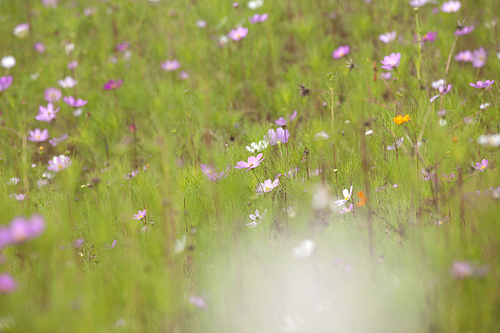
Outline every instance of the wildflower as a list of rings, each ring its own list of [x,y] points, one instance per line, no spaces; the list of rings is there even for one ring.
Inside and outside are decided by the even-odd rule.
[[[409,3],[410,6],[413,7],[419,7],[423,6],[429,2],[429,0],[410,0]]]
[[[388,56],[385,56],[383,61],[382,59],[381,64],[382,64],[381,68],[391,71],[395,69],[399,66],[401,57],[401,55],[398,51],[398,53],[392,53]]]
[[[65,52],[68,56],[72,51],[73,53],[73,51],[75,47],[74,43],[67,43],[65,46]]]
[[[263,0],[252,0],[254,1],[250,1],[247,3],[247,7],[250,9],[256,9],[260,8],[263,4]],[[234,7],[234,4],[233,5]]]
[[[274,181],[271,181],[269,178],[262,183],[259,184],[256,190],[258,196],[259,195],[271,191],[279,185],[279,179],[275,179]]]
[[[130,49],[130,42],[129,44],[126,40],[125,42],[120,43],[115,46],[117,47],[115,47],[117,51],[122,52],[126,51],[126,50]]]
[[[428,171],[424,169],[421,170],[422,175],[421,176],[421,180],[427,181],[432,180],[436,177],[435,173],[433,172]]]
[[[257,143],[253,142],[249,145],[251,146],[246,146],[246,150],[252,153],[259,152],[260,152],[267,148],[269,144],[269,142],[265,140],[262,140]]]
[[[395,144],[396,145],[388,146],[387,145],[386,150],[395,150],[399,148],[402,144],[404,139],[402,136]]]
[[[486,88],[490,86],[494,83],[494,80],[485,80],[484,82],[482,81],[477,81],[477,83],[471,83],[469,84],[470,86],[475,88],[482,89]]]
[[[37,53],[41,54],[45,53],[45,48],[44,44],[40,42],[36,42],[33,46],[36,52],[39,52]]]
[[[380,73],[381,78],[382,77],[386,80],[387,80],[391,79],[392,75],[390,72],[383,72],[385,73]]]
[[[457,279],[462,279],[470,277],[474,277],[481,278],[487,275],[490,269],[486,266],[481,267],[474,263],[467,261],[454,261],[450,270],[450,274]]]
[[[490,107],[490,103],[484,103],[480,105],[480,109],[482,109],[480,110],[488,108]]]
[[[472,54],[472,66],[475,68],[479,68],[483,67],[486,63],[487,59],[487,51],[482,47],[480,47],[480,48],[473,51]]]
[[[457,29],[454,33],[455,36],[462,36],[466,35],[470,33],[474,30],[474,26],[465,26]]]
[[[264,136],[264,139],[268,141],[270,145],[275,145],[283,143],[287,143],[288,139],[290,136],[288,129],[284,130],[283,128],[279,127],[276,131],[273,129],[268,130],[268,132],[267,136]]]
[[[444,85],[441,85],[439,88],[440,95],[436,95],[430,98],[430,101],[431,103],[440,96],[444,96],[445,95],[452,90],[452,86],[450,83],[448,86]]]
[[[174,59],[175,60],[169,61],[171,60],[166,60],[166,62],[162,63],[161,66],[164,70],[169,71],[174,71],[181,67],[181,65],[178,61]]]
[[[245,28],[240,26],[235,29],[232,29],[229,34],[228,32],[228,37],[232,39],[234,41],[238,41],[247,36],[248,30],[248,28]]]
[[[12,56],[5,56],[4,58],[3,56],[0,62],[1,66],[7,69],[10,69],[15,66],[16,62],[15,58]]]
[[[72,165],[72,162],[68,156],[64,155],[61,155],[53,157],[53,159],[48,162],[49,166],[47,168],[49,171],[58,172],[67,168]]]
[[[46,141],[49,137],[48,129],[45,129],[42,131],[38,128],[30,132],[30,136],[26,139],[33,142],[42,142]]]
[[[442,4],[441,9],[443,12],[450,13],[456,12],[461,8],[461,4],[460,1],[447,1]]]
[[[452,172],[448,174],[444,173],[441,174],[441,179],[438,181],[443,182],[450,182],[455,178],[455,174]]]
[[[35,116],[35,119],[39,121],[44,121],[49,123],[54,119],[56,118],[56,114],[59,110],[59,108],[55,109],[53,108],[53,104],[49,102],[46,109],[44,106],[39,106],[39,112],[37,116]]]
[[[69,70],[75,69],[78,65],[78,61],[74,60],[70,62],[69,62],[67,66]]]
[[[114,90],[120,88],[123,83],[123,80],[114,80],[110,79],[109,81],[104,84],[103,89],[104,90]]]
[[[265,157],[263,159],[262,156],[264,154],[260,153],[256,156],[252,156],[247,159],[247,162],[243,161],[239,161],[235,167],[235,168],[239,169],[243,169],[248,168],[246,171],[246,172],[257,167],[258,167]]]
[[[20,182],[20,178],[16,177],[14,177],[9,179],[8,179],[6,183],[8,185],[15,185],[19,183]]]
[[[4,91],[11,86],[13,79],[13,77],[11,76],[3,76],[5,77],[0,77],[0,92],[2,92]]]
[[[26,37],[29,31],[30,25],[29,23],[24,23],[16,26],[13,31],[13,34],[20,38],[22,38]]]
[[[202,164],[200,164],[200,166],[204,175],[205,175],[207,179],[213,181],[217,181],[225,178],[229,175],[223,171],[222,170],[219,174],[217,171],[214,167]]]
[[[433,31],[429,31],[429,32],[423,35],[421,41],[424,42],[428,41],[429,42],[434,42],[438,33],[437,31],[431,32]]]
[[[315,242],[311,240],[305,240],[298,246],[293,248],[292,256],[296,259],[301,259],[309,257],[313,252],[315,248]]]
[[[267,20],[268,19],[268,15],[269,14],[265,13],[261,15],[257,14],[255,14],[251,17],[248,18],[251,24],[260,23],[261,23]]]
[[[132,219],[139,220],[141,220],[145,218],[146,216],[146,209],[142,210],[139,210],[137,214],[133,214],[133,215]]]
[[[277,120],[275,122],[278,126],[282,126],[286,125],[288,121],[293,122],[297,116],[297,112],[295,109],[294,112],[288,115],[286,119],[282,117],[281,117]]]
[[[369,130],[365,132],[366,137],[367,136],[370,136],[374,134],[374,131],[373,130]]]
[[[47,88],[44,93],[44,99],[48,102],[54,103],[59,101],[61,99],[62,95],[60,90],[54,87],[49,87],[51,88]]]
[[[351,186],[349,191],[346,189],[345,188],[342,192],[344,199],[338,200],[337,200],[333,203],[337,205],[337,206],[341,206],[345,204],[348,200],[349,201],[352,195],[353,186]]]
[[[321,139],[323,140],[327,140],[331,137],[324,131],[318,133],[316,133],[314,141],[315,139],[316,141]]]
[[[393,120],[397,125],[401,125],[401,124],[406,122],[410,120],[412,120],[411,119],[408,114],[403,117],[404,116],[399,115],[393,118]]]
[[[341,46],[335,50],[334,51],[332,54],[332,56],[334,59],[338,59],[350,53],[350,47],[347,45],[343,46]]]
[[[108,250],[115,248],[116,244],[117,244],[117,240],[115,239],[112,243],[112,245],[106,244],[104,245],[106,249],[110,249]]]
[[[78,81],[74,79],[70,76],[66,76],[63,80],[58,80],[58,84],[63,88],[72,88],[76,85]]]
[[[89,17],[96,13],[98,9],[96,8],[98,7],[87,7],[86,9],[85,7],[83,12],[86,17]]]
[[[473,57],[473,55],[471,51],[467,50],[466,51],[462,51],[458,53],[455,57],[455,60],[463,62],[467,62],[472,61]]]
[[[391,31],[393,32],[388,32],[384,34],[379,35],[379,40],[384,43],[386,43],[386,44],[394,40],[395,40],[397,34],[396,31]]]
[[[42,4],[46,7],[49,7],[56,8],[58,3],[61,0],[41,0]]]
[[[438,125],[441,126],[441,127],[446,125],[447,123],[448,122],[444,119],[442,118],[438,120]]]
[[[267,209],[265,209],[262,214],[261,216],[258,209],[257,211],[256,209],[255,214],[250,214],[249,217],[252,221],[252,222],[245,224],[251,228],[257,227],[261,222],[262,218],[264,217],[267,212]]]
[[[9,194],[9,197],[11,197],[15,199],[17,201],[23,201],[25,199],[25,195],[23,194]]]
[[[488,165],[489,164],[488,160],[484,159],[481,159],[483,160],[479,163],[480,162],[476,162],[475,166],[473,166],[473,168],[482,172],[484,172],[484,171]]]
[[[343,207],[343,210],[338,213],[347,213],[351,212],[353,208],[353,204],[349,204],[351,205],[347,208],[348,207]]]
[[[88,102],[87,100],[77,99],[76,99],[72,96],[68,96],[70,97],[63,97],[63,101],[69,105],[69,106],[77,108],[81,107],[87,104]]]
[[[207,24],[207,22],[203,20],[199,20],[196,22],[196,26],[201,29],[201,28],[205,28]]]
[[[84,241],[84,240],[85,239],[82,238],[74,240],[72,244],[74,248],[79,248],[83,245]]]
[[[57,138],[49,139],[49,143],[54,147],[58,145],[61,142],[67,140],[68,136],[68,134],[64,134]]]
[[[9,294],[13,293],[17,289],[18,283],[12,276],[7,273],[5,273],[0,275],[0,294]]]
[[[205,303],[204,299],[194,295],[190,295],[188,299],[189,302],[198,308],[207,310],[207,308],[206,301]]]
[[[356,205],[356,206],[360,207],[365,205],[367,200],[367,197],[365,196],[363,191],[358,192],[357,194],[360,199],[360,200]],[[398,185],[394,184],[395,187],[398,187],[396,186]]]
[[[33,215],[28,219],[22,216],[15,217],[8,226],[0,227],[0,248],[2,248],[10,245],[21,244],[31,239],[36,238],[42,234],[45,229],[45,222],[44,218],[40,215]]]
[[[488,147],[496,147],[500,146],[500,134],[491,134],[489,135],[481,135],[478,139],[478,143],[481,145]]]

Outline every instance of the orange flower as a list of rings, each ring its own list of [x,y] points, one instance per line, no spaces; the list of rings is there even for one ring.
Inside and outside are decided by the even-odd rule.
[[[365,196],[363,191],[358,192],[357,194],[360,199],[360,201],[355,205],[358,206],[364,206],[367,200],[367,197]]]
[[[393,121],[398,125],[399,125],[410,120],[411,119],[408,114],[403,117],[400,115],[397,116],[393,118]]]

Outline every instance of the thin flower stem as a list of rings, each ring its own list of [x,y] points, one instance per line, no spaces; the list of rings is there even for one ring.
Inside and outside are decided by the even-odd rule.
[[[417,71],[417,79],[420,84],[421,78],[420,73],[421,69],[422,55],[422,39],[418,16],[418,7],[416,7],[415,10],[415,18],[417,31],[418,43],[418,58],[416,63]]]
[[[452,45],[452,47],[448,56],[447,62],[445,70],[445,79],[444,77],[445,83],[448,82],[447,79],[452,56],[453,53],[458,40],[459,36],[456,36],[454,41]]]

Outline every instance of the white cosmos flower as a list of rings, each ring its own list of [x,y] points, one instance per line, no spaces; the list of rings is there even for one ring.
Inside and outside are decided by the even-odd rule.
[[[63,79],[64,80],[58,80],[58,84],[63,88],[70,88],[74,87],[77,83],[78,81],[74,79],[70,76],[68,76]]]
[[[445,85],[445,81],[444,79],[440,79],[431,83],[432,88],[438,90],[441,85]]]
[[[396,143],[396,144],[391,146],[387,146],[386,150],[395,150],[401,146],[403,142],[404,138],[402,136]]]
[[[478,139],[478,143],[481,145],[488,147],[496,147],[500,146],[500,134],[491,134],[489,135],[481,135]]]
[[[312,254],[315,248],[315,244],[314,241],[310,240],[305,240],[298,246],[293,248],[292,256],[296,259],[300,259],[308,257]]]
[[[373,135],[374,131],[373,130],[369,130],[365,132],[366,137],[367,136],[369,136]]]
[[[315,139],[316,141],[321,139],[323,140],[327,140],[331,137],[324,131],[318,133],[316,133],[314,141]]]
[[[247,7],[251,9],[256,9],[260,8],[263,4],[264,1],[262,0],[252,0],[254,1],[250,1],[247,3]]]
[[[336,200],[334,203],[335,205],[340,206],[344,205],[347,201],[349,201],[352,195],[353,186],[351,186],[349,191],[346,189],[344,189],[342,193],[344,198],[340,200]]]
[[[489,107],[490,105],[490,103],[484,103],[480,105],[480,109],[484,109]]]
[[[261,216],[258,210],[255,211],[255,214],[250,214],[249,217],[252,221],[252,222],[245,224],[251,228],[257,227],[261,222],[262,218],[264,217],[267,212],[267,209],[265,209]]]
[[[396,40],[395,39],[397,35],[396,31],[391,31],[393,32],[388,32],[379,36],[379,40],[386,44],[394,40]]]
[[[246,150],[252,153],[259,152],[263,151],[264,150],[268,147],[269,143],[269,142],[265,140],[262,140],[257,143],[256,142],[252,142],[249,146],[246,146]]]
[[[74,50],[75,46],[73,43],[69,43],[65,45],[65,53],[68,55]]]
[[[10,56],[6,56],[1,59],[1,66],[7,69],[9,69],[15,66],[16,62],[16,61],[14,57],[9,55]]]
[[[181,240],[176,239],[175,242],[174,249],[174,253],[179,253],[183,251],[185,249],[187,237],[188,236],[184,235],[183,236]]]

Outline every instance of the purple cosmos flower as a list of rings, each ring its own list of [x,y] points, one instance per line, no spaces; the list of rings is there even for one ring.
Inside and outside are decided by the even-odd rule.
[[[386,70],[391,71],[398,67],[400,63],[401,55],[399,52],[397,53],[392,53],[388,56],[386,56],[385,55],[384,60],[381,61],[382,66],[381,67]]]
[[[87,7],[86,9],[85,7],[83,12],[86,17],[89,17],[97,12],[97,7]]]
[[[429,31],[429,32],[423,35],[422,36],[422,42],[426,42],[426,41],[430,42],[434,42],[438,33],[437,31],[431,32],[433,31]]]
[[[350,190],[344,189],[342,193],[343,195],[343,199],[337,200],[333,203],[336,204],[337,206],[341,206],[343,205],[348,201],[349,201],[352,195],[353,186],[350,186]]]
[[[5,273],[0,275],[0,294],[10,294],[14,292],[17,288],[18,284],[16,280],[10,275],[7,273]]]
[[[388,43],[394,40],[396,40],[395,39],[397,35],[396,31],[391,31],[393,32],[388,32],[384,34],[379,35],[379,40],[382,42],[387,44]]]
[[[198,308],[207,310],[207,306],[206,303],[204,299],[195,295],[190,295],[188,299],[189,302]]]
[[[468,261],[454,261],[450,270],[450,274],[457,279],[462,279],[472,277],[480,278],[485,277],[488,273],[490,269],[486,266],[479,266],[475,263],[472,263]]]
[[[454,33],[455,36],[462,36],[466,35],[470,33],[474,30],[474,26],[465,26],[456,30]]]
[[[229,175],[223,171],[222,170],[219,174],[216,169],[212,166],[201,164],[200,163],[201,170],[208,180],[214,181],[218,181],[227,177]],[[226,170],[227,173],[229,167]]]
[[[486,169],[489,163],[488,160],[484,159],[482,159],[481,163],[478,162],[477,161],[475,166],[472,167],[482,172]]]
[[[261,23],[267,20],[268,19],[268,15],[269,14],[265,13],[261,15],[259,14],[255,14],[251,17],[248,18],[251,24],[260,23]]]
[[[14,35],[15,35],[20,38],[24,38],[28,34],[30,26],[30,24],[28,23],[24,23],[16,26],[13,31]]]
[[[123,83],[123,80],[114,80],[110,79],[109,81],[104,84],[103,89],[104,90],[114,90],[120,88]]]
[[[280,117],[279,119],[274,122],[279,126],[283,126],[287,124],[287,119],[283,118],[285,117]],[[290,122],[291,122],[295,119],[297,115],[297,111],[295,109],[294,112],[287,117]]]
[[[68,139],[68,134],[64,134],[57,138],[49,139],[49,143],[54,147],[58,145],[59,143],[64,141]]]
[[[72,60],[74,61],[69,62],[67,66],[69,70],[75,69],[78,65],[78,61],[76,60]]]
[[[386,80],[387,80],[391,79],[392,75],[390,72],[382,72],[384,73],[380,73],[380,76],[384,78]]]
[[[423,6],[429,2],[429,0],[410,0],[409,3],[410,6],[413,7],[419,7]]]
[[[268,130],[268,132],[267,136],[264,136],[264,140],[268,141],[270,145],[275,145],[283,143],[287,143],[288,139],[290,136],[288,129],[284,130],[284,129],[280,127],[276,130],[272,129]]]
[[[142,210],[139,210],[137,214],[133,214],[133,215],[132,219],[139,220],[141,220],[145,218],[146,216],[146,209]]]
[[[466,62],[472,61],[473,57],[473,55],[471,51],[467,50],[466,51],[462,51],[458,53],[455,57],[455,60],[459,61]]]
[[[48,102],[54,103],[59,101],[61,99],[62,95],[60,90],[54,87],[49,87],[51,88],[47,88],[44,93],[44,99]]]
[[[447,1],[442,4],[441,9],[443,12],[450,13],[456,12],[461,8],[461,4],[460,1]]]
[[[5,77],[0,77],[0,92],[2,92],[9,88],[12,83],[13,79],[13,77],[11,76],[3,76]]]
[[[238,161],[235,167],[235,168],[239,169],[243,169],[247,168],[246,172],[257,167],[258,167],[265,157],[263,159],[262,154],[263,153],[259,153],[256,157],[252,156],[247,159],[247,162],[243,161]]]
[[[185,80],[189,78],[189,74],[185,71],[180,71],[178,76],[180,80]]]
[[[78,81],[74,79],[70,76],[66,76],[63,80],[58,80],[58,84],[63,88],[72,88],[76,85]]]
[[[78,239],[77,239],[73,241],[73,247],[75,248],[79,248],[83,245],[84,241],[84,239],[82,238]]]
[[[167,62],[162,63],[161,66],[164,70],[169,71],[174,71],[181,67],[181,64],[176,60],[171,60],[173,61],[167,60],[165,61]]]
[[[42,132],[40,129],[36,128],[35,130],[30,131],[29,135],[30,136],[26,139],[33,142],[42,142],[46,141],[49,137],[48,129],[44,129]]]
[[[40,42],[36,42],[33,46],[36,52],[39,52],[37,53],[41,54],[45,53],[45,48],[44,44]]]
[[[259,184],[256,190],[258,196],[259,195],[271,191],[279,185],[279,179],[275,179],[274,181],[271,181],[269,178],[262,183]]]
[[[77,108],[81,107],[87,104],[88,102],[87,100],[77,99],[76,99],[72,96],[68,96],[70,97],[63,97],[63,101],[67,103],[69,106]]]
[[[53,104],[49,102],[47,108],[43,106],[39,106],[39,113],[35,118],[36,120],[41,121],[49,122],[49,123],[54,119],[56,118],[56,114],[59,110],[59,108],[55,109],[54,110]]]
[[[350,47],[347,45],[343,46],[341,46],[335,50],[334,51],[332,54],[332,56],[334,59],[338,59],[350,53]]]
[[[482,47],[480,47],[480,48],[473,51],[472,54],[473,57],[471,61],[472,61],[472,66],[475,68],[479,68],[483,67],[486,63],[487,59],[487,51]]]
[[[9,197],[12,197],[16,199],[16,201],[23,201],[25,199],[25,195],[23,194],[9,194]]]
[[[234,41],[238,41],[247,36],[248,30],[248,28],[245,28],[241,26],[240,26],[235,29],[232,29],[228,35],[226,35]]]
[[[440,96],[444,96],[445,95],[452,90],[452,86],[450,83],[448,86],[444,85],[441,85],[439,88],[440,95],[436,95],[430,98],[430,99],[431,104],[434,100]]]
[[[477,83],[470,83],[469,85],[472,87],[482,89],[486,88],[490,86],[494,83],[494,80],[487,80],[485,81],[477,81]]]
[[[105,243],[105,248],[107,249],[111,249],[115,248],[116,244],[117,244],[117,240],[115,239],[112,243],[112,245],[106,244]]]
[[[49,166],[48,165],[47,169],[54,172],[58,172],[67,168],[72,165],[72,161],[70,160],[69,156],[64,155],[61,155],[53,157],[53,159],[48,162]]]
[[[347,213],[351,212],[353,208],[353,204],[349,204],[351,205],[347,208],[348,207],[343,207],[343,210],[338,213]]]
[[[129,43],[125,41],[126,42],[119,43],[121,44],[116,45],[116,50],[120,52],[123,52],[129,49],[130,49],[130,43]]]
[[[44,218],[40,215],[32,215],[30,219],[20,216],[13,218],[9,225],[4,227],[0,227],[0,248],[16,244],[21,244],[31,239],[36,238],[42,234],[45,228],[45,222]]]

